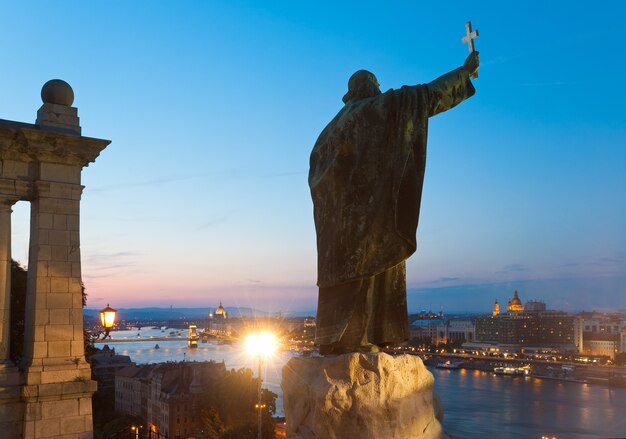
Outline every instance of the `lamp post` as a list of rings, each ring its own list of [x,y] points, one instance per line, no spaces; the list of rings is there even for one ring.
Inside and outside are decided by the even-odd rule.
[[[255,407],[258,411],[258,438],[262,439],[262,410],[267,406],[262,403],[262,393],[261,389],[262,379],[262,367],[263,359],[269,357],[276,351],[278,342],[275,335],[269,332],[262,332],[250,334],[246,337],[245,342],[246,350],[253,356],[257,357],[258,363],[258,377],[259,381],[258,388],[258,401]]]
[[[113,327],[115,323],[116,316],[117,310],[110,308],[109,304],[107,304],[107,307],[99,311],[100,314],[101,324],[104,329],[105,333],[103,340],[110,336],[110,331]]]

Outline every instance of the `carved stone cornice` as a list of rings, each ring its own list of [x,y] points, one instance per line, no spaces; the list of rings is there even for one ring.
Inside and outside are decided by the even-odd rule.
[[[32,192],[32,183],[29,181],[0,178],[0,203],[8,203],[13,204],[20,200],[26,200],[31,198]]]
[[[111,141],[45,130],[37,125],[9,121],[0,119],[0,159],[13,160],[24,162],[42,162],[86,166],[97,158],[99,154]]]

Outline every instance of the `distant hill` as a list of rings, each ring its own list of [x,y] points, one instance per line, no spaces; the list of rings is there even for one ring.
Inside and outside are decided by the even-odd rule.
[[[118,308],[117,320],[170,320],[206,318],[208,314],[209,310],[215,311],[214,307],[210,308],[206,307],[198,308],[170,308],[148,307],[146,308]],[[224,307],[230,317],[268,316],[267,313],[252,308],[238,307]],[[99,309],[85,308],[84,313],[85,317],[90,318],[99,318]]]
[[[316,310],[305,310],[307,311],[302,311],[284,312],[281,314],[287,317],[316,317]]]

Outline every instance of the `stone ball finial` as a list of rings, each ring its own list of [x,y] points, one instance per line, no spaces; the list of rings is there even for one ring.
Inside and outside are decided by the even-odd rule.
[[[56,104],[70,107],[72,105],[74,98],[74,93],[70,85],[65,81],[58,79],[52,79],[44,84],[41,91],[41,96],[43,103]]]

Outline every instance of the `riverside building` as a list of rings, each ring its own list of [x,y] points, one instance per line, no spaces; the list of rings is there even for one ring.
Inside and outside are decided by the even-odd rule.
[[[626,319],[623,314],[615,313],[584,312],[580,314],[584,319],[584,354],[592,356],[605,356],[614,361],[616,354],[626,352]]]
[[[525,307],[521,301],[517,291],[514,291],[514,297],[507,302],[507,311],[502,314],[496,313],[494,308],[492,315],[478,318],[476,322],[476,343],[465,343],[463,348],[480,350],[514,352],[518,352],[525,348],[536,348],[549,349],[564,352],[582,352],[583,342],[582,319],[562,311],[547,310],[545,303],[538,301],[528,301]]]
[[[117,372],[115,378],[115,408],[116,412],[140,417],[148,426],[150,432],[172,439],[195,437],[201,432],[201,426],[199,416],[200,408],[198,404],[199,397],[204,393],[210,391],[212,381],[219,378],[225,371],[225,363],[205,362],[183,362],[181,363],[162,363],[127,367]]]
[[[412,322],[409,329],[411,339],[415,339],[428,340],[435,345],[442,344],[449,342],[473,342],[475,339],[475,324],[469,320],[450,320],[439,317],[428,319],[417,319]]]

